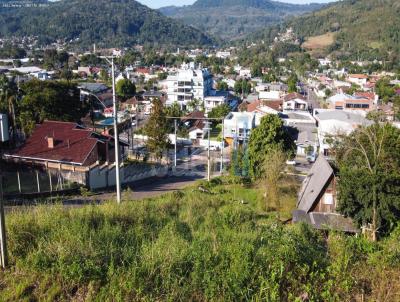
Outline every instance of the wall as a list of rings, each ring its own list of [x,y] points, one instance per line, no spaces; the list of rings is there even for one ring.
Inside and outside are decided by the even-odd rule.
[[[144,164],[134,164],[130,165],[122,166],[120,170],[120,174],[121,184],[129,183],[153,177],[163,177],[167,175],[168,171],[168,166],[158,166],[142,163]],[[91,190],[106,188],[110,186],[115,186],[115,165],[106,166],[108,165],[104,165],[102,166],[98,166],[92,169],[89,173],[89,182],[88,184]]]

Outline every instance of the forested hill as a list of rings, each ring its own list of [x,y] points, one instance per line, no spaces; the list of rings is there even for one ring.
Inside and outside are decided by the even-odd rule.
[[[42,42],[51,42],[58,39],[69,41],[73,40],[81,45],[89,45],[96,42],[101,46],[127,46],[135,43],[146,44],[146,43],[168,45],[202,45],[214,43],[212,38],[194,28],[184,25],[180,22],[166,17],[157,11],[151,9],[133,0],[60,0],[62,1],[50,3],[44,7],[28,7],[8,8],[3,6],[0,10],[0,36],[4,37],[19,36],[38,36]],[[5,2],[4,0],[0,0],[0,4]]]
[[[159,9],[165,15],[178,19],[203,31],[207,32],[225,39],[236,39],[261,29],[269,25],[277,24],[289,16],[302,14],[308,12],[321,8],[321,4],[298,5],[290,4],[267,0],[198,0],[192,5],[180,7],[170,6]]]
[[[396,59],[392,56],[400,54],[400,0],[345,0],[330,5],[318,11],[287,21],[280,29],[285,31],[285,28],[292,27],[295,33],[305,42],[304,47],[312,49],[319,46],[325,46],[326,53],[330,53],[341,56],[365,59],[383,58],[392,59]],[[252,36],[250,40],[261,40],[270,41],[277,30],[271,27],[260,32]]]

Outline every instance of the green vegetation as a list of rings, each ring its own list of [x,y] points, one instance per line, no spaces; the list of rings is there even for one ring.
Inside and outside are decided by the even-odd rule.
[[[283,125],[283,121],[276,115],[268,114],[261,119],[261,123],[257,128],[253,129],[251,133],[248,147],[250,175],[253,179],[257,179],[264,174],[263,164],[268,153],[278,148],[284,152],[290,154],[295,149],[294,144],[289,134]]]
[[[25,36],[38,36],[41,44],[49,44],[59,39],[63,41],[69,41],[88,48],[95,42],[101,47],[120,46],[130,46],[135,43],[144,44],[148,43],[154,45],[208,45],[212,43],[212,39],[199,31],[174,20],[167,18],[160,13],[131,0],[64,0],[50,3],[47,7],[4,8],[0,9],[0,35],[4,37]]]
[[[133,83],[129,80],[124,78],[124,79],[119,80],[116,84],[116,92],[119,97],[123,100],[126,100],[135,95],[136,91],[136,87],[134,83]]]
[[[163,153],[167,150],[168,144],[169,146],[168,131],[169,127],[166,113],[164,110],[161,100],[155,99],[152,104],[152,112],[148,120],[144,129],[145,134],[148,136],[148,140],[146,142],[146,146],[149,151],[159,160],[163,157]]]
[[[23,96],[18,106],[18,115],[19,124],[25,133],[29,134],[33,129],[34,125],[41,122],[46,119],[53,120],[78,122],[82,116],[83,117],[87,110],[79,99],[79,90],[73,85],[65,82],[32,80],[21,85]]]
[[[279,23],[287,17],[312,11],[320,8],[321,4],[297,5],[270,1],[268,0],[229,0],[225,1],[205,0],[198,0],[192,5],[181,7],[176,7],[172,6],[161,8],[160,11],[167,16],[178,19],[203,31],[228,40],[237,39],[267,26]]]
[[[247,95],[251,92],[252,86],[251,82],[245,79],[239,79],[241,80],[237,80],[234,86],[234,91],[237,95],[244,94],[242,95]]]
[[[19,59],[24,58],[26,55],[26,51],[23,49],[10,43],[6,43],[1,49],[0,47],[0,59],[4,58],[8,58]]]
[[[271,41],[276,36],[276,32],[285,28],[292,27],[294,31],[305,44],[305,48],[315,48],[316,45],[325,46],[325,54],[331,53],[336,57],[342,59],[346,58],[367,60],[384,59],[389,62],[389,65],[398,65],[398,57],[400,53],[400,18],[400,7],[397,0],[385,0],[381,1],[371,0],[344,0],[329,5],[325,8],[303,16],[289,20],[282,26],[264,30],[256,34],[251,38],[254,40],[262,40]]]
[[[223,118],[227,116],[231,111],[231,109],[229,105],[227,104],[223,104],[213,108],[208,114],[208,118]]]
[[[395,228],[400,218],[400,154],[399,150],[400,130],[389,124],[376,124],[358,129],[343,139],[337,149],[340,172],[339,187],[339,210],[344,214],[351,217],[361,226],[370,225],[374,241],[379,233],[382,237]]]
[[[275,301],[300,301],[306,297],[311,301],[349,301],[353,300],[378,301],[383,297],[390,301],[398,301],[400,290],[398,280],[400,273],[399,249],[400,229],[396,230],[390,237],[378,243],[370,243],[361,238],[343,236],[331,233],[328,237],[303,225],[283,225],[275,219],[275,214],[266,212],[259,207],[262,202],[259,190],[213,180],[213,184],[201,183],[207,192],[191,188],[153,199],[124,203],[118,206],[114,202],[98,206],[84,206],[80,208],[65,208],[61,206],[39,206],[29,211],[10,213],[6,217],[11,265],[9,270],[0,272],[0,296],[2,301],[77,301],[162,301],[235,301],[252,300]]]
[[[229,89],[228,84],[224,81],[218,81],[216,85],[217,90],[226,91],[230,90]]]

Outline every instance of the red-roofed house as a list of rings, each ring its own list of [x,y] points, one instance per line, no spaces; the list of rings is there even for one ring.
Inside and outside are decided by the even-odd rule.
[[[81,173],[80,182],[86,185],[89,172],[93,167],[98,166],[100,162],[106,163],[110,162],[114,162],[114,147],[113,138],[101,135],[80,126],[75,123],[52,121],[45,121],[41,124],[37,125],[29,139],[20,147],[12,152],[4,155],[5,159],[16,162],[25,163],[36,166],[43,166],[50,171],[57,170],[61,172],[70,171]]]
[[[362,87],[367,84],[368,78],[368,76],[364,74],[349,74],[347,80],[349,81],[347,82],[353,83]]]

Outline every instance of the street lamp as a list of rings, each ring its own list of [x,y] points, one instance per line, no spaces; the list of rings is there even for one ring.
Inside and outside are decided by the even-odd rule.
[[[111,62],[110,62],[108,58],[104,57],[103,58],[110,64],[111,64],[112,70],[112,86],[113,102],[113,106],[114,122],[113,120],[114,126],[114,130],[115,152],[115,157],[116,179],[116,183],[117,203],[120,204],[121,202],[121,194],[120,173],[119,152],[118,126],[117,102],[116,100],[115,81],[115,76],[114,57],[111,57]]]

